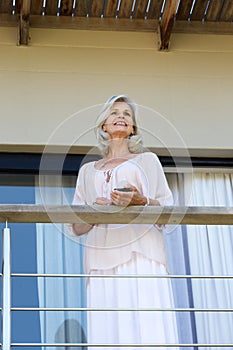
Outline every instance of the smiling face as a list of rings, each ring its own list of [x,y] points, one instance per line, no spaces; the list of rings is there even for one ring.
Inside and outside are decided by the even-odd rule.
[[[132,110],[129,105],[125,102],[115,102],[112,106],[108,117],[105,121],[103,125],[103,131],[108,132],[111,138],[127,138],[132,134],[134,134],[134,119]]]

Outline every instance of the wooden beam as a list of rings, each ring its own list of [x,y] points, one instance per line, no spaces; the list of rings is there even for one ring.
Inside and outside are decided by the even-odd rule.
[[[21,0],[20,5],[20,9],[18,27],[18,45],[28,45],[29,39],[29,21],[31,5],[31,0]]]
[[[64,29],[90,30],[105,31],[121,31],[150,32],[154,32],[158,26],[158,20],[153,20],[135,19],[131,20],[128,18],[114,18],[106,17],[108,18],[87,17],[83,17],[51,16],[31,16],[30,21],[31,27],[43,28]]]
[[[176,14],[177,7],[179,2],[179,0],[167,0],[165,4],[164,10],[161,21],[160,20],[159,27],[159,33],[160,37],[159,44],[159,49],[162,50],[167,50],[169,46],[170,39],[173,27]]]
[[[192,21],[176,21],[174,25],[173,30],[174,33],[191,34],[210,34],[217,35],[215,34],[222,35],[233,35],[233,23],[231,22],[214,22],[204,21],[206,22],[198,21],[194,21],[190,20]]]
[[[24,222],[31,223],[67,223],[84,222],[98,224],[104,223],[119,224],[127,224],[131,223],[138,224],[168,224],[177,225],[181,224],[204,225],[233,225],[233,207],[176,207],[134,206],[125,208],[116,206],[100,206],[95,207],[85,206],[56,206],[30,205],[21,204],[15,205],[0,205],[0,222],[7,222],[11,223],[15,222],[20,223]]]
[[[62,29],[84,30],[115,31],[145,32],[155,32],[158,27],[159,21],[155,19],[134,19],[132,20],[124,18],[95,18],[59,16],[50,16],[30,15],[30,27],[33,28]],[[227,22],[194,21],[175,21],[173,28],[173,33],[188,34],[192,34],[233,35],[233,24],[231,21]],[[16,15],[0,14],[0,27],[16,27],[18,23],[18,18]]]

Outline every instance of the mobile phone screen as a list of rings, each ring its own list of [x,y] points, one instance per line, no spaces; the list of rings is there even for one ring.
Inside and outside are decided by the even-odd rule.
[[[132,192],[132,189],[130,188],[123,187],[121,188],[114,188],[114,190],[116,190],[124,192]]]

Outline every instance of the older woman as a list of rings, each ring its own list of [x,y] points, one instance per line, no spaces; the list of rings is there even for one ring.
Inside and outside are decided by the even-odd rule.
[[[87,281],[87,299],[88,307],[95,308],[113,308],[134,309],[171,308],[173,304],[171,285],[168,278],[156,278],[157,275],[164,275],[168,273],[164,240],[161,227],[154,225],[142,224],[138,225],[133,223],[125,225],[107,224],[91,225],[87,223],[73,225],[73,235],[79,235],[86,234],[85,258],[84,262],[85,272],[92,275]],[[112,205],[121,206],[136,205],[172,205],[172,196],[161,165],[156,155],[150,152],[143,152],[141,136],[136,121],[136,105],[131,99],[124,95],[118,95],[111,98],[106,102],[98,118],[96,129],[99,145],[103,158],[97,161],[84,164],[81,168],[78,177],[73,203],[77,205],[94,205],[98,211],[98,205]],[[134,344],[156,344],[177,343],[176,323],[174,314],[169,312],[149,311],[132,311],[89,311],[88,316],[88,342],[93,344],[132,344],[132,350]],[[94,274],[103,275],[103,278],[94,278]],[[140,277],[136,278],[137,275],[153,275],[150,277]],[[133,275],[133,277],[126,278],[121,275]],[[115,275],[110,278],[106,275]],[[117,345],[113,349],[118,349]]]

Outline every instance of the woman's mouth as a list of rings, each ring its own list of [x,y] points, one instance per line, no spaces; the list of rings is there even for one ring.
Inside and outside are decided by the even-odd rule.
[[[126,126],[127,128],[128,124],[124,121],[117,121],[113,124],[115,125]]]

